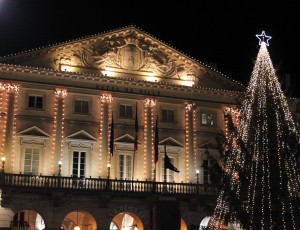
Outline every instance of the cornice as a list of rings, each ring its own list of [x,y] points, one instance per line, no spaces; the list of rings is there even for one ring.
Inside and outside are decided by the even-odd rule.
[[[118,84],[126,85],[130,86],[143,87],[154,89],[164,89],[184,92],[189,93],[200,93],[216,95],[232,96],[234,97],[239,96],[244,92],[239,91],[235,91],[219,89],[196,86],[183,86],[169,83],[161,82],[152,82],[141,80],[137,80],[133,78],[114,77],[110,77],[101,75],[93,74],[86,74],[61,71],[54,70],[42,68],[35,68],[24,66],[5,64],[0,64],[0,71],[3,72],[10,73],[31,74],[39,76],[45,76],[53,78],[69,80],[75,80],[93,83],[97,84],[101,83]]]

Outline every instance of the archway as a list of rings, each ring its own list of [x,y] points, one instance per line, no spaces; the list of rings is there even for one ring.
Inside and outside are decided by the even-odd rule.
[[[180,230],[188,230],[187,226],[184,220],[181,218],[180,225]]]
[[[125,212],[125,211],[116,215],[113,219],[110,225],[110,230],[144,230],[144,228],[141,219],[135,214],[131,212]]]
[[[44,220],[40,214],[33,210],[21,210],[16,213],[13,218],[13,221],[11,221],[11,228],[25,228],[28,230],[40,230],[45,229],[45,224]]]
[[[97,225],[95,220],[93,216],[87,212],[83,210],[77,210],[69,213],[67,215],[64,219],[62,224],[61,225],[61,229],[64,230],[75,230],[73,229],[80,230],[92,230],[97,229]]]

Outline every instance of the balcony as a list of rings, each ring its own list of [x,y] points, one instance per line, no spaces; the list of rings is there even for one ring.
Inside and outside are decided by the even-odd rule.
[[[130,180],[99,178],[80,178],[56,176],[37,176],[21,174],[1,173],[0,176],[0,188],[5,189],[27,191],[34,190],[35,192],[40,191],[40,192],[47,191],[78,191],[97,192],[101,191],[105,192],[132,193],[136,194],[140,193],[147,194],[145,193],[154,194],[163,194],[178,195],[182,196],[187,195],[207,195],[216,196],[218,191],[216,187],[211,185],[206,185],[195,183],[177,183],[148,181]]]

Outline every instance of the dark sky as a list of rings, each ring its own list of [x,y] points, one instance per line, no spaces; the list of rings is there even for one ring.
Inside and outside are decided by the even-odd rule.
[[[266,34],[272,36],[268,49],[275,68],[282,83],[286,73],[290,75],[294,96],[300,97],[300,79],[300,10],[298,1],[268,1],[249,1],[211,0],[161,1],[91,0],[0,0],[0,56],[23,51],[96,34],[134,24],[139,28],[188,55],[204,63],[216,63],[219,71],[231,78],[239,81],[247,85],[259,47],[256,35],[265,30]]]

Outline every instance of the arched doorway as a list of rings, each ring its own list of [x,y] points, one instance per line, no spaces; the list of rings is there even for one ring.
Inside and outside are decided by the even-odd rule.
[[[181,218],[180,225],[180,230],[188,230],[187,226],[184,220]]]
[[[135,214],[131,212],[121,212],[114,217],[110,225],[110,230],[143,230],[144,228],[141,219]]]
[[[28,230],[40,230],[45,229],[45,223],[41,215],[35,211],[33,210],[21,210],[16,213],[13,218],[13,222],[12,220],[10,224],[12,230],[13,229],[18,229],[22,228]]]
[[[87,212],[83,210],[78,210],[68,213],[67,215],[64,219],[62,224],[61,225],[61,229],[64,230],[92,230],[97,229],[97,225],[95,220],[94,217]]]

